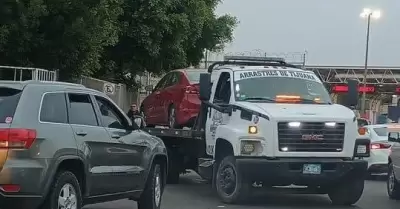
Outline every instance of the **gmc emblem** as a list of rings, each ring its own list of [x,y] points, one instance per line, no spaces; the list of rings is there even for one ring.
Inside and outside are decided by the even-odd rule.
[[[325,137],[321,134],[305,134],[303,135],[302,136],[302,140],[309,141],[317,141],[325,139],[323,138]]]

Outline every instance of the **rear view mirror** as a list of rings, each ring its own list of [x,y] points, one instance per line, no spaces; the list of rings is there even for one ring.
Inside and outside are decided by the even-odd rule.
[[[359,97],[358,88],[358,81],[356,80],[348,80],[348,91],[346,101],[348,107],[356,107],[358,104]]]
[[[200,100],[204,101],[208,101],[210,99],[211,93],[211,75],[208,73],[203,73],[201,74],[200,75]]]

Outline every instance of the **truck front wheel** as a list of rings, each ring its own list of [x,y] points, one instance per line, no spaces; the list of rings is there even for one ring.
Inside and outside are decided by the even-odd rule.
[[[348,181],[345,181],[334,188],[328,193],[329,197],[334,205],[340,205],[347,206],[355,204],[361,197],[364,189],[364,178],[358,178],[360,179],[355,178]]]
[[[220,163],[218,167],[218,171],[217,171],[215,184],[217,193],[223,202],[229,204],[233,204],[238,203],[243,201],[247,198],[250,188],[251,184],[244,179],[240,172],[238,172],[236,165],[236,161],[234,156],[226,156]]]

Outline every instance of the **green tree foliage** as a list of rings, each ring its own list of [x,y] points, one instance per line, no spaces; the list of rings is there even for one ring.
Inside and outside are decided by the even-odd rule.
[[[103,51],[104,47],[116,44],[118,40],[118,32],[119,28],[118,18],[122,11],[121,4],[123,0],[2,0],[0,4],[0,65],[32,66],[50,69],[59,69],[62,77],[68,79],[82,74],[89,75],[100,69],[100,58]]]
[[[106,78],[114,78],[115,81],[134,85],[133,75],[146,71],[154,73],[160,73],[173,69],[186,67],[192,65],[197,65],[203,57],[205,49],[213,51],[222,49],[226,43],[232,41],[233,37],[233,30],[237,23],[236,18],[228,15],[217,17],[214,10],[220,1],[215,0],[125,0],[124,9],[124,13],[120,19],[122,25],[120,39],[115,46],[107,48],[104,58],[104,66],[103,70],[99,72],[98,76],[102,75]]]
[[[148,71],[156,73],[199,63],[205,49],[212,50],[218,50],[232,40],[232,33],[237,22],[235,18],[227,15],[218,17],[213,13],[220,0],[0,0],[0,65],[34,66],[49,69],[59,69],[63,78],[68,79],[82,75],[90,75],[119,82],[132,83],[132,78],[124,75],[135,75],[144,71]]]

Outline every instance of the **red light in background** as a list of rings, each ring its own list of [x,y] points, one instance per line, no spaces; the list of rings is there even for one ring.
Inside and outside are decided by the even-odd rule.
[[[344,93],[348,92],[348,86],[346,85],[336,85],[332,86],[332,92],[335,93]],[[364,89],[364,86],[359,86],[358,89],[359,92],[374,93],[376,89],[375,88],[374,86],[366,86]],[[400,87],[399,89],[399,94],[400,92]]]
[[[338,93],[343,92],[347,92],[348,90],[348,86],[346,85],[336,85],[332,87],[332,92]]]

